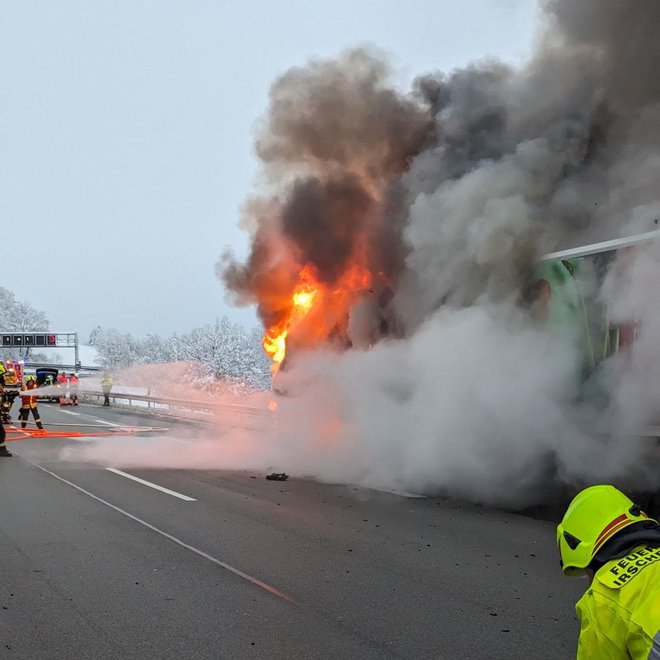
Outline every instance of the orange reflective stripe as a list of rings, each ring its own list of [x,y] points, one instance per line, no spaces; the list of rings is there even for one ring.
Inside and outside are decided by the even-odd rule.
[[[596,546],[600,542],[602,537],[614,526],[622,521],[627,519],[627,515],[628,514],[624,513],[619,516],[610,522],[601,532],[597,538],[595,542]]]
[[[593,554],[597,552],[601,546],[617,532],[626,526],[631,521],[626,514],[623,514],[610,523],[608,525],[601,533],[595,543]]]

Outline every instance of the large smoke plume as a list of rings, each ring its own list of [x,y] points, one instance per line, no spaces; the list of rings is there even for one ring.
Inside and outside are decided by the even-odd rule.
[[[654,228],[660,213],[658,182],[660,178],[660,42],[655,33],[660,21],[660,3],[653,0],[552,0],[543,4],[541,37],[529,62],[518,68],[486,60],[449,73],[432,73],[419,77],[408,94],[395,88],[386,58],[372,49],[361,48],[289,71],[273,84],[269,113],[260,130],[255,149],[263,164],[262,189],[246,204],[244,223],[252,235],[252,251],[243,265],[226,256],[217,268],[238,304],[255,304],[266,329],[281,322],[302,269],[311,266],[317,279],[332,292],[352,264],[370,272],[370,284],[352,298],[344,316],[335,309],[324,337],[314,336],[316,350],[301,352],[284,378],[293,395],[281,403],[280,446],[297,471],[318,476],[427,492],[447,489],[482,499],[512,502],[549,478],[566,482],[638,475],[636,443],[607,445],[597,435],[613,426],[636,428],[649,421],[656,402],[648,393],[653,380],[645,369],[627,375],[605,411],[575,392],[575,352],[571,343],[535,325],[521,304],[534,260],[543,252]],[[637,292],[636,320],[652,317],[658,295],[647,274],[660,272],[654,254],[646,254]],[[639,341],[646,365],[659,357],[653,341]],[[349,350],[340,354],[327,349],[338,331]],[[621,308],[621,286],[609,281],[604,296],[619,291],[613,308]],[[291,327],[290,347],[310,344]],[[608,365],[601,377],[615,379],[616,365]]]

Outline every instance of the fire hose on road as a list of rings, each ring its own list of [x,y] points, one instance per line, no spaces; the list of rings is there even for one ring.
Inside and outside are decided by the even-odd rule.
[[[13,426],[6,426],[6,438],[8,442],[34,438],[71,438],[104,437],[135,435],[140,433],[165,432],[170,430],[164,427],[138,426],[122,426],[110,427],[98,424],[76,424],[55,423],[49,424],[49,428],[40,429],[36,428],[20,428]],[[76,429],[96,429],[103,429],[103,431],[84,432]],[[72,430],[53,430],[53,427],[66,428]]]

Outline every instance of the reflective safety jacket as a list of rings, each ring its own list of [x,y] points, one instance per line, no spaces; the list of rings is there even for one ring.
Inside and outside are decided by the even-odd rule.
[[[37,396],[22,396],[21,407],[24,408],[37,408]]]
[[[577,656],[578,660],[596,659],[601,660],[660,660],[660,547],[641,545],[621,559],[613,559],[598,570],[590,587],[578,602],[576,608],[581,627]]]
[[[21,407],[25,409],[26,408],[37,408],[37,396],[27,396],[25,395],[21,397],[22,401]],[[29,390],[36,389],[36,385],[28,383],[26,389]]]

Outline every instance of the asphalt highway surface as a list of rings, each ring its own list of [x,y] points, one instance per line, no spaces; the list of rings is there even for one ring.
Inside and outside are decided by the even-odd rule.
[[[219,658],[574,658],[578,629],[573,607],[586,582],[562,577],[556,555],[553,523],[450,500],[414,498],[344,486],[333,486],[292,478],[284,482],[265,480],[265,474],[203,470],[138,469],[67,462],[59,455],[62,448],[94,438],[27,438],[8,444],[15,457],[0,460],[0,659]],[[40,404],[45,424],[78,422],[99,425],[168,426],[174,438],[186,423],[91,405],[61,410],[58,405]]]

